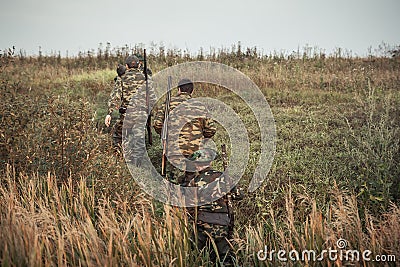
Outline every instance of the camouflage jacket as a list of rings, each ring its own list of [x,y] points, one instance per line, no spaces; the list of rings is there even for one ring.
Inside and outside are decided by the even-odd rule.
[[[134,95],[138,93],[139,89],[145,82],[145,76],[140,70],[136,68],[126,70],[125,74],[115,80],[114,89],[110,94],[110,98],[108,102],[108,114],[111,114],[114,110],[118,110],[120,106],[127,107],[130,101]],[[138,104],[145,107],[146,105],[145,99]],[[148,76],[148,84],[151,89],[151,80]],[[151,94],[152,101],[155,100],[155,95]]]
[[[119,109],[121,103],[122,87],[122,81],[121,77],[117,76],[114,79],[114,88],[111,93],[110,95],[110,99],[108,101],[108,114],[112,114],[113,111]]]
[[[196,213],[196,209],[188,209],[192,217],[197,217],[197,220],[208,223],[223,225],[229,225],[231,218],[228,216],[229,212],[233,212],[232,209],[232,203],[229,203],[227,194],[224,196],[208,204],[203,205],[197,207],[197,214],[193,213]],[[189,186],[199,187],[199,191],[205,190],[211,192],[211,197],[218,195],[229,190],[229,180],[222,174],[224,173],[211,169],[213,168],[209,167],[200,172],[190,181]],[[243,193],[235,186],[228,192],[230,200],[239,200],[243,198]],[[211,184],[215,187],[210,188]],[[202,201],[200,198],[198,201]]]
[[[184,125],[180,131],[173,131],[168,130],[168,140],[178,140],[178,144],[173,144],[172,142],[168,142],[168,156],[179,155],[189,156],[195,151],[199,150],[202,142],[206,138],[210,138],[214,136],[216,129],[214,121],[210,118],[196,118],[196,114],[206,114],[208,113],[205,106],[200,102],[193,102],[184,110],[188,117],[193,117],[194,119]],[[163,105],[156,110],[153,125],[156,132],[161,135],[165,114],[165,102]],[[170,115],[174,108],[191,98],[190,94],[184,92],[170,99]],[[168,125],[168,129],[176,129],[174,126],[180,125],[183,120],[184,122],[188,118],[182,118],[182,121],[176,120],[174,121],[170,118]]]

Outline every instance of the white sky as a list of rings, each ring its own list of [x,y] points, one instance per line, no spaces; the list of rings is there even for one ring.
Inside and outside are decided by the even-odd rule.
[[[284,51],[288,52],[300,50],[306,45],[315,46],[329,53],[338,47],[352,51],[353,55],[366,56],[369,47],[376,48],[383,42],[389,45],[400,45],[400,0],[394,0],[230,0],[204,0],[200,1],[180,0],[151,0],[147,1],[125,0],[108,1],[104,0],[23,0],[7,1],[3,0],[0,4],[0,49],[16,46],[17,51],[23,49],[29,54],[37,54],[40,46],[43,52],[60,51],[63,56],[68,49],[70,55],[76,55],[78,51],[97,50],[100,44],[110,42],[113,47],[143,43],[149,49],[152,42],[163,44],[168,48],[188,49],[192,53],[198,52],[201,46],[207,52],[210,47],[219,48],[229,48],[240,40],[243,47],[255,47],[267,54],[274,51]]]

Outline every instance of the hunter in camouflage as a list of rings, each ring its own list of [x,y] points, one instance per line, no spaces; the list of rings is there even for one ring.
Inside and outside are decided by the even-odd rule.
[[[193,163],[198,172],[193,179],[189,182],[189,186],[198,187],[199,191],[206,190],[219,195],[221,192],[228,192],[226,195],[208,204],[188,209],[189,216],[194,223],[194,237],[199,250],[207,246],[211,249],[211,258],[214,262],[218,258],[226,263],[231,261],[229,254],[230,246],[229,241],[232,237],[233,229],[233,208],[230,200],[240,200],[243,196],[242,192],[235,186],[230,190],[230,179],[224,173],[211,169],[211,162],[216,158],[217,154],[214,150],[208,148],[194,152],[189,158]],[[216,246],[217,250],[215,252],[210,238],[212,238]],[[212,182],[214,188],[209,188]],[[200,199],[195,201],[204,201]]]
[[[124,128],[133,130],[129,134],[132,144],[129,148],[129,152],[132,157],[138,159],[143,155],[145,146],[142,143],[142,138],[134,138],[140,136],[144,130],[134,126],[136,118],[141,118],[143,114],[147,114],[146,105],[146,92],[144,84],[145,82],[145,77],[143,73],[140,69],[141,68],[139,60],[136,56],[128,56],[126,59],[126,72],[120,76],[120,79],[117,78],[114,89],[110,95],[110,99],[108,103],[108,114],[106,118],[106,126],[107,124],[107,119],[110,118],[113,111],[118,110],[120,114],[119,120],[115,123],[113,133],[113,145],[117,152],[121,152],[122,136],[122,132],[123,124],[126,123]],[[134,105],[137,112],[137,114],[133,114],[129,122],[125,122],[126,112],[129,105]],[[151,90],[152,94],[149,94],[151,101],[155,101],[155,93]],[[152,90],[150,79],[149,86]]]
[[[109,101],[108,102],[108,115],[112,114],[114,110],[119,109],[120,105],[121,97],[122,79],[122,75],[124,75],[126,71],[126,67],[122,64],[118,64],[118,66],[116,70],[117,71],[117,75],[114,79],[114,90],[111,92]],[[107,127],[109,126],[109,122],[105,121],[105,123]]]
[[[212,138],[217,130],[214,122],[211,118],[205,117],[199,117],[199,114],[209,114],[203,103],[193,100],[192,96],[194,85],[189,79],[182,79],[178,84],[178,95],[170,99],[170,114],[172,114],[175,108],[191,99],[190,104],[185,107],[185,117],[180,117],[176,116],[169,119],[168,124],[168,140],[179,140],[176,142],[167,142],[168,150],[167,157],[170,163],[168,179],[179,184],[184,184],[185,180],[177,180],[177,177],[182,177],[180,170],[186,170],[186,159],[193,153],[201,148],[205,138]],[[165,116],[165,102],[164,104],[156,110],[153,125],[156,132],[161,135]],[[186,172],[187,175],[186,182],[193,177],[190,172]],[[184,125],[180,131],[176,131],[178,125],[183,125]],[[192,118],[188,123],[187,118]]]

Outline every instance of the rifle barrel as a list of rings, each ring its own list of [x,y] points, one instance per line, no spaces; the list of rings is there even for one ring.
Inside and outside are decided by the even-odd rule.
[[[166,170],[167,150],[168,129],[168,123],[170,107],[171,91],[172,83],[172,79],[170,75],[168,78],[167,95],[166,94],[165,110],[164,119],[161,137],[162,141],[163,148],[162,161],[162,166],[161,173],[162,175],[166,175]]]
[[[152,141],[151,122],[151,113],[149,95],[148,77],[147,70],[147,66],[146,49],[144,49],[144,53],[143,57],[144,63],[143,73],[145,77],[146,95],[146,101],[147,113],[148,117],[147,120],[146,127],[148,134],[148,140],[150,145],[152,145]]]
[[[223,168],[225,172],[228,166],[227,159],[226,145],[224,144],[223,144],[221,146],[221,152],[222,150],[221,156],[223,163]]]

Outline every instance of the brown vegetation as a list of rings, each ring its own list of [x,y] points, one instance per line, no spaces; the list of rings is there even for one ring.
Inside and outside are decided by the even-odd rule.
[[[121,159],[116,158],[110,149],[110,130],[102,125],[117,63],[123,62],[124,52],[114,53],[108,52],[95,56],[90,54],[72,58],[53,56],[0,58],[1,100],[0,111],[0,265],[5,266],[79,265],[90,266],[206,266],[209,259],[208,252],[191,249],[189,224],[182,211],[152,200],[135,183]],[[223,51],[194,57],[173,51],[160,51],[149,55],[149,65],[154,73],[173,64],[201,59],[220,62],[237,68],[251,78],[260,88],[270,105],[276,121],[277,133],[277,153],[268,178],[259,189],[236,205],[237,218],[233,250],[240,266],[258,266],[279,264],[276,258],[273,262],[258,260],[256,254],[266,246],[270,249],[297,250],[312,249],[318,252],[337,245],[336,241],[341,238],[348,241],[348,249],[372,251],[372,255],[394,255],[400,261],[400,182],[400,74],[399,58],[348,58],[305,53],[300,56],[258,55],[256,50],[245,51]],[[246,188],[256,165],[259,130],[254,118],[242,103],[222,90],[206,90],[196,94],[215,97],[234,107],[242,118],[250,134],[250,163],[240,184]],[[321,262],[308,262],[309,265],[339,265],[348,263],[326,259]],[[148,154],[155,159],[160,152],[160,144],[156,141]],[[216,142],[221,142],[225,137],[222,133],[216,136]],[[360,260],[356,265],[375,264]]]

